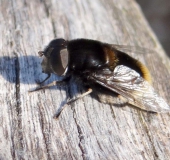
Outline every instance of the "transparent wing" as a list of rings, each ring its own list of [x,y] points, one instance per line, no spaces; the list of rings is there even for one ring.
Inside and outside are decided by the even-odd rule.
[[[134,105],[140,108],[148,111],[161,112],[169,112],[170,108],[166,102],[158,95],[150,84],[146,81],[135,71],[125,66],[121,65],[120,65],[115,68],[114,72],[112,72],[108,69],[104,69],[101,71],[96,72],[92,74],[89,78],[101,85],[119,94],[123,97],[127,99],[129,103]]]
[[[132,46],[124,45],[112,44],[111,46],[116,49],[123,52],[128,53],[133,53],[146,54],[146,53],[153,54],[156,52],[152,50],[150,50],[150,49],[137,46]]]

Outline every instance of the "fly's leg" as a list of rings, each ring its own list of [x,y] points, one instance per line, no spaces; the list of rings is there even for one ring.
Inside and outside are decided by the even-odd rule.
[[[42,86],[41,85],[34,89],[27,91],[29,92],[33,92],[48,88],[53,86],[60,85],[58,86],[66,85],[70,79],[72,77],[67,77],[62,80],[60,81],[53,81],[53,82],[46,85]],[[41,84],[49,78],[49,75],[47,78],[40,83]]]
[[[65,85],[67,83],[64,81],[53,81],[53,82],[43,86],[40,86],[34,89],[27,91],[29,92],[33,92],[37,91],[48,88],[53,86],[60,85],[58,86],[63,85]]]
[[[69,105],[73,102],[75,102],[77,100],[82,98],[91,93],[92,93],[93,90],[90,88],[87,90],[88,91],[79,96],[75,98],[68,100],[66,104],[60,107],[57,112],[54,116],[55,119],[57,119],[61,113],[64,108]]]

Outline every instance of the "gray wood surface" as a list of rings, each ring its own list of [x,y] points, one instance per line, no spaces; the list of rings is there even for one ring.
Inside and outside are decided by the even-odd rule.
[[[155,159],[166,160],[170,159],[170,119],[169,114],[150,114],[128,106],[121,108],[100,103],[95,99],[89,96],[75,102],[69,107],[65,108],[58,120],[53,119],[53,116],[61,105],[63,105],[69,92],[75,97],[85,91],[75,84],[71,84],[71,89],[68,93],[68,87],[56,87],[28,94],[28,90],[36,87],[36,80],[45,78],[45,74],[41,73],[40,59],[37,53],[47,45],[49,41],[56,37],[62,37],[66,39],[85,38],[95,39],[106,42],[111,43],[145,47],[157,51],[153,54],[144,54],[140,55],[141,61],[147,65],[150,70],[153,77],[153,86],[162,97],[170,104],[169,94],[170,90],[169,77],[170,79],[170,64],[169,57],[167,57],[142,14],[138,5],[132,0],[87,0],[64,0],[60,1],[54,0],[45,1],[31,0],[27,1],[17,0],[0,0],[0,103],[0,159],[25,159],[38,160],[43,159],[68,160],[72,159],[107,160],[151,160]],[[60,77],[52,76],[48,82],[50,82]]]

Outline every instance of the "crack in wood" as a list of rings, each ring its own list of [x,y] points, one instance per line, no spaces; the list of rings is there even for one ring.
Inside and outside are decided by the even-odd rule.
[[[14,148],[18,148],[14,151],[18,150],[22,152],[24,147],[23,145],[23,141],[22,124],[22,112],[20,98],[20,66],[18,56],[16,52],[14,52],[15,58],[15,72],[16,76],[15,83],[16,94],[15,92],[16,103],[15,107],[16,115],[13,116],[16,116],[16,120],[17,119],[15,123],[17,123],[14,125],[16,125],[18,129],[14,131],[16,132],[15,136],[13,136],[13,141],[14,145],[13,143]],[[14,154],[14,158],[15,157],[19,156],[18,157],[22,158],[22,156],[19,152],[15,152]]]
[[[77,121],[76,117],[75,116],[76,112],[75,114],[75,108],[73,108],[73,105],[72,107],[70,103],[71,108],[73,112],[73,116],[76,126],[77,126],[78,136],[79,141],[78,145],[82,153],[82,156],[83,160],[89,159],[84,155],[88,153],[87,152],[85,148],[85,146],[83,146],[84,140],[85,142],[82,130],[80,126]],[[70,89],[69,91],[70,87],[69,87],[68,91],[69,90],[68,94],[69,93],[70,95]]]
[[[56,30],[55,23],[53,19],[50,15],[50,11],[49,7],[50,9],[50,4],[46,4],[48,3],[44,0],[41,0],[44,6],[45,12],[47,16],[47,18],[48,16],[50,20],[52,25],[52,29],[53,31],[54,37],[57,37],[57,35],[56,32],[57,34]]]
[[[146,133],[149,140],[152,145],[151,145],[153,153],[154,159],[158,159],[159,157],[156,150],[154,143],[152,139],[152,137],[149,130],[150,130],[144,119],[144,118],[141,112],[139,111],[140,112],[139,117],[142,123],[143,129],[144,127],[145,133]]]
[[[49,10],[49,7],[46,1],[45,0],[41,0],[42,4],[43,3],[46,15],[47,15],[48,18],[50,14]]]
[[[18,55],[16,51],[13,52],[13,53],[15,57],[14,62],[16,79],[15,77],[15,99],[16,101],[15,108],[13,116],[16,120],[11,127],[12,127],[13,133],[14,131],[12,138],[11,136],[12,142],[13,152],[12,154],[14,159],[22,159],[24,155],[23,156],[24,144],[23,132],[22,121],[22,111],[20,97],[20,65]],[[17,29],[17,23],[15,3],[16,3],[15,1],[11,0],[11,3],[13,15],[14,25],[15,29]],[[18,38],[17,35],[16,33],[16,39]],[[15,41],[17,42],[17,40]]]
[[[51,152],[49,148],[48,141],[48,137],[46,135],[45,130],[45,126],[47,126],[47,123],[45,122],[45,118],[43,114],[43,110],[42,112],[41,107],[42,109],[41,105],[39,105],[39,109],[40,123],[41,128],[44,142],[45,143],[45,147],[47,154],[46,153],[47,157],[48,160],[52,159],[50,155],[50,151]]]
[[[17,53],[14,52],[15,58],[15,70],[16,78],[15,82],[16,92],[16,107],[17,115],[18,117],[21,113],[21,110],[20,103],[21,105],[20,100],[20,67]]]
[[[82,156],[83,160],[89,159],[86,157],[87,152],[84,145],[83,144],[85,140],[84,139],[83,133],[80,126],[77,122],[76,118],[74,118],[75,120],[75,122],[77,126],[78,133],[79,135],[78,136],[79,140],[79,144],[78,144],[80,149],[82,153]]]
[[[57,33],[55,27],[55,23],[53,19],[51,18],[52,27],[53,31],[55,37],[57,37]]]
[[[74,106],[71,104],[70,105],[73,112],[73,117],[77,128],[79,141],[78,145],[82,153],[82,156],[83,160],[87,160],[90,158],[86,156],[88,155],[87,152],[87,151],[84,144],[85,141],[83,133],[81,127],[79,126],[82,126],[78,124],[78,121],[76,117],[75,116],[76,114]],[[75,92],[73,93],[74,90],[71,85],[72,83],[71,81],[68,86],[68,96],[72,98],[73,96],[71,95],[75,95]],[[77,86],[76,88],[78,89]],[[74,101],[73,103],[75,103]]]

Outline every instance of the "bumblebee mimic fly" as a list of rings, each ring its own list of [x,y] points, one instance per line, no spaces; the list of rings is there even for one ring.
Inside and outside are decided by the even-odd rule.
[[[151,85],[151,78],[150,73],[146,66],[144,65],[138,60],[130,56],[126,53],[127,48],[124,46],[114,45],[94,40],[82,39],[78,39],[67,41],[63,39],[53,39],[44,50],[39,52],[39,54],[43,59],[41,65],[44,73],[48,74],[47,78],[41,82],[41,84],[47,80],[50,76],[52,72],[53,73],[63,77],[63,81],[56,81],[47,85],[39,87],[31,91],[31,92],[59,84],[67,83],[71,78],[78,79],[85,88],[88,88],[88,90],[78,98],[69,100],[67,103],[68,104],[93,92],[96,92],[100,101],[104,103],[108,103],[113,104],[112,94],[117,96],[124,101],[135,106],[147,111],[158,112],[169,112],[170,108],[166,102],[157,94]],[[59,116],[64,106],[57,111],[56,117]],[[112,98],[105,98],[110,97]]]

